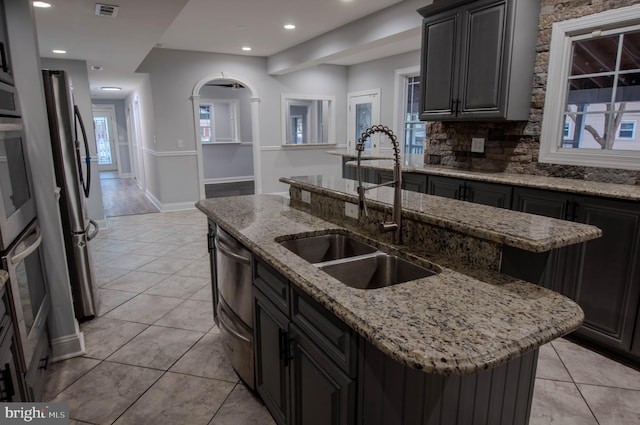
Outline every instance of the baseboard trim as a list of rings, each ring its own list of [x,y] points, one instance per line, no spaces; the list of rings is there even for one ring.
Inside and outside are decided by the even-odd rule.
[[[75,334],[50,339],[52,350],[52,362],[55,362],[80,356],[85,354],[85,345],[83,333],[77,328]]]
[[[230,177],[212,178],[204,179],[204,184],[211,184],[232,183],[239,182],[254,181],[254,176],[239,176],[235,177]]]
[[[195,201],[191,202],[187,202],[173,203],[164,204],[157,199],[149,190],[145,190],[145,196],[162,212],[179,211],[195,209]]]

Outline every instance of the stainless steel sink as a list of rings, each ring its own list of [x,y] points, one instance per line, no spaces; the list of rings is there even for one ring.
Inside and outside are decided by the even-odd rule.
[[[345,258],[374,253],[376,248],[344,234],[325,234],[323,235],[314,236],[282,241],[278,242],[283,246],[302,258],[311,263],[320,263]]]
[[[318,267],[322,270],[348,286],[353,288],[362,289],[374,289],[393,285],[438,274],[436,272],[415,264],[393,255],[386,254],[381,252],[376,254],[327,264],[319,264]]]

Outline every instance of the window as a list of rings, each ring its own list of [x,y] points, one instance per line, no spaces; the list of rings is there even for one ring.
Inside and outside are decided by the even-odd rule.
[[[627,140],[635,140],[635,136],[636,120],[632,121],[622,121],[619,126],[617,135],[616,139]]]
[[[200,140],[202,144],[217,143],[240,143],[240,135],[238,117],[239,102],[234,98],[229,100],[201,100],[200,105]]]
[[[404,152],[412,154],[420,154],[424,152],[424,147],[426,131],[425,123],[419,120],[419,104],[420,76],[411,76],[406,78],[406,96],[404,128],[405,137]]]
[[[335,117],[334,108],[335,100],[333,96],[286,95],[284,93],[281,97],[282,119],[282,146],[309,146],[335,144]]]
[[[540,162],[632,169],[640,169],[640,143],[633,143],[635,138],[635,123],[640,114],[640,20],[640,6],[636,5],[554,24],[551,43],[547,90],[541,137]]]

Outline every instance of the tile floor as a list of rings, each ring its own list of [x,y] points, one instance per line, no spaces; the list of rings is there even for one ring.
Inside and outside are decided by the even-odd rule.
[[[219,333],[212,319],[208,261],[205,236],[206,220],[200,211],[192,211],[109,217],[109,224],[91,244],[100,301],[98,318],[81,325],[86,345],[86,355],[53,364],[48,374],[45,401],[69,401],[72,424],[114,424],[258,425],[275,424],[261,402],[240,382],[224,355]],[[640,425],[640,373],[565,340],[561,339],[541,347],[530,425]]]

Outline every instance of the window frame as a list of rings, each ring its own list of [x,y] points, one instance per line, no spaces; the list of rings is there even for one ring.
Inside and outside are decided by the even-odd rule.
[[[616,140],[632,141],[635,139],[637,126],[637,121],[635,120],[622,120],[618,129],[617,128],[616,136]],[[631,136],[620,136],[620,131],[627,131],[631,131]],[[622,127],[625,124],[631,124],[633,128],[629,129],[625,129],[623,130]]]
[[[239,109],[239,99],[200,99],[198,111],[200,111],[200,107],[205,106],[210,106],[211,110],[210,141],[202,141],[201,131],[199,134],[198,138],[201,144],[206,145],[241,144],[240,130]],[[231,138],[219,140],[216,135],[215,108],[215,104],[226,104],[230,105],[230,121],[234,122],[231,126],[232,133],[233,133]],[[200,130],[203,128],[202,125],[198,125]]]
[[[399,143],[402,148],[403,155],[409,154],[405,151],[406,145],[406,134],[407,124],[424,124],[425,142],[423,146],[423,152],[415,155],[424,155],[427,149],[426,144],[427,133],[426,122],[419,119],[412,121],[407,120],[407,100],[408,79],[415,77],[421,77],[419,65],[395,70],[394,111],[394,119],[393,128]]]
[[[591,33],[595,36],[603,36],[620,33],[632,29],[640,29],[640,5],[634,5],[590,15],[553,24],[549,56],[548,78],[540,139],[539,163],[546,163],[623,169],[640,170],[640,151],[619,150],[577,149],[561,148],[564,131],[564,109],[570,72],[572,47],[572,38],[578,36]],[[561,93],[561,96],[549,96],[550,93]]]

